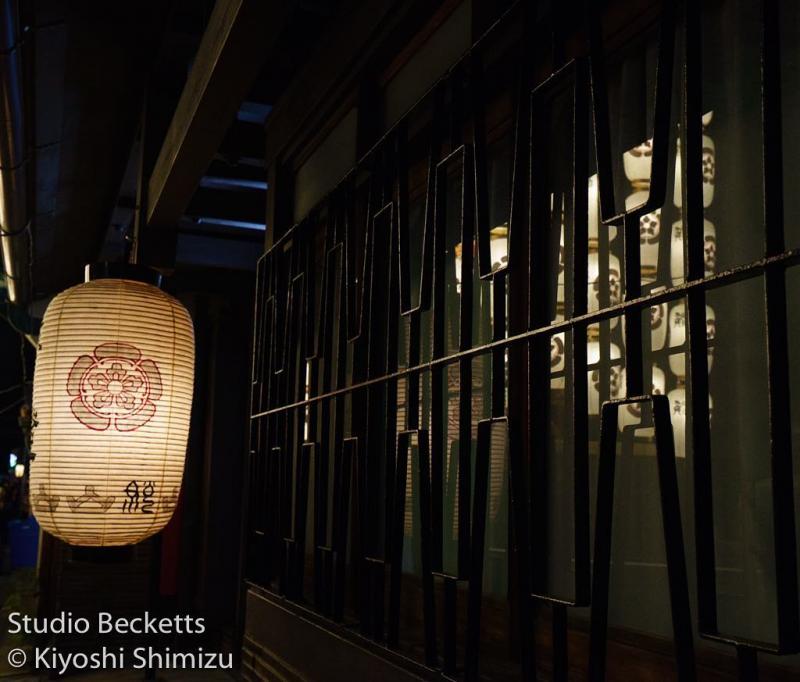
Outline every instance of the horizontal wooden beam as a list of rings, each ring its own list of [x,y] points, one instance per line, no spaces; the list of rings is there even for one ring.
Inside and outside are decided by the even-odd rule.
[[[191,199],[194,191],[225,136],[241,103],[262,67],[270,46],[279,35],[293,2],[265,2],[261,0],[217,0],[199,47],[193,66],[183,90],[148,182],[147,193],[147,224],[158,227],[174,227]]]

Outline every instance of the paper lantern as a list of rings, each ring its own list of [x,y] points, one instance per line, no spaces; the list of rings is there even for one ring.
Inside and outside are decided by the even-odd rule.
[[[628,403],[619,410],[618,417],[618,427],[620,431],[627,427],[638,426],[641,422],[641,403]],[[650,393],[654,395],[664,395],[666,386],[666,377],[665,372],[656,365],[652,365],[652,373],[651,388]],[[653,427],[645,427],[637,429],[636,436],[642,438],[654,438],[655,434]],[[625,386],[625,369],[623,368],[622,372],[621,385]]]
[[[508,228],[506,223],[495,227],[490,231],[490,253],[491,267],[493,272],[507,266],[508,262]]]
[[[560,332],[550,336],[550,368],[551,374],[556,374],[560,376],[551,377],[551,389],[564,390],[566,386],[566,378],[561,374],[565,369],[565,361],[566,337],[565,332]]]
[[[706,209],[713,203],[715,187],[716,169],[716,149],[714,141],[708,134],[702,134],[702,172],[703,194],[703,205]],[[675,178],[673,194],[673,202],[676,207],[682,207],[682,172],[681,143],[679,138],[677,142],[675,169]],[[712,111],[703,116],[703,129],[705,130],[711,121]]]
[[[601,290],[599,254],[591,249],[588,255],[587,292],[587,305],[590,313],[601,309],[600,296]],[[614,254],[608,254],[608,293],[609,305],[613,306],[619,304],[622,300],[622,290],[621,269],[619,260]],[[610,322],[611,329],[616,328],[619,318],[614,316]]]
[[[640,259],[641,279],[642,283],[647,284],[654,282],[657,278],[661,219],[661,208],[645,215],[640,218]],[[637,190],[629,195],[626,199],[626,210],[631,210],[645,203],[649,195],[649,190]]]
[[[685,279],[684,248],[684,232],[682,219],[673,223],[670,250],[670,262],[671,280],[674,285],[682,284]],[[716,229],[713,223],[707,219],[704,219],[704,276],[708,277],[716,273],[717,251]]]
[[[23,478],[25,474],[25,465],[21,463],[17,463],[14,467],[14,473],[16,478]]]
[[[599,330],[595,327],[589,327],[587,331],[587,398],[589,415],[599,415],[602,402],[600,394],[601,374],[599,366],[601,359],[601,346],[599,340]],[[609,373],[609,396],[603,396],[603,400],[621,398],[624,394],[624,382],[622,374],[622,356],[619,346],[612,342],[609,346],[609,354],[605,361],[610,360]]]
[[[651,178],[653,143],[652,137],[644,142],[630,149],[623,154],[623,165],[625,174],[628,180],[632,183],[645,183],[649,186]]]
[[[678,386],[667,394],[670,402],[671,420],[673,431],[675,454],[677,458],[685,458],[687,441],[686,427],[688,407],[685,385],[679,382]],[[708,395],[709,415],[709,421],[713,420],[713,400],[711,394]]]
[[[590,251],[599,249],[599,236],[601,216],[600,211],[599,186],[598,174],[592,174],[588,180],[588,243]],[[607,232],[609,241],[615,240],[617,233],[617,227],[614,225],[603,226],[603,230]]]
[[[668,307],[666,302],[650,307],[651,348],[655,351],[661,350],[664,346],[666,341],[668,322]],[[652,293],[655,294],[665,290],[667,288],[662,286],[652,288]]]
[[[181,485],[190,418],[194,365],[193,325],[186,309],[175,299],[150,283],[124,278],[95,279],[61,292],[50,304],[43,319],[35,370],[33,400],[34,417],[33,446],[35,457],[29,470],[32,510],[43,529],[73,545],[111,546],[137,543],[163,528],[175,509]]]
[[[669,310],[669,349],[682,348],[686,342],[686,307],[684,301],[678,301]],[[709,373],[713,364],[713,344],[716,334],[716,321],[714,309],[708,303],[705,307],[706,311],[706,332],[708,345],[707,360]],[[686,356],[684,352],[671,351],[669,358],[670,369],[681,381],[685,381],[686,369]]]
[[[508,265],[508,228],[505,223],[504,225],[497,226],[490,230],[490,249],[491,271],[494,272]],[[456,289],[457,293],[461,294],[462,268],[462,255],[463,247],[461,242],[454,245]],[[473,258],[477,257],[478,253],[477,245],[477,241],[473,240]]]

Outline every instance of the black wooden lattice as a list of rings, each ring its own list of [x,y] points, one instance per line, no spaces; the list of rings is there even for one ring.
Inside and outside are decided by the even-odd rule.
[[[702,158],[701,2],[662,3],[654,102],[652,170],[648,202],[630,211],[616,213],[604,47],[595,2],[586,3],[587,54],[561,65],[555,48],[552,75],[532,87],[531,19],[526,19],[518,50],[519,88],[515,98],[514,157],[507,266],[491,268],[484,112],[486,103],[483,47],[492,35],[509,30],[510,17],[535,15],[516,4],[416,106],[431,110],[423,244],[413,243],[409,231],[408,144],[410,113],[388,132],[310,215],[285,233],[260,260],[257,273],[252,396],[248,579],[297,601],[302,598],[306,554],[313,556],[314,608],[342,628],[349,554],[357,565],[358,626],[363,636],[396,648],[399,636],[403,534],[408,469],[418,475],[426,664],[448,675],[478,676],[483,558],[491,429],[505,429],[508,440],[508,476],[520,642],[533,642],[532,602],[547,603],[553,608],[553,668],[556,679],[567,679],[567,608],[592,606],[590,678],[604,679],[617,409],[632,402],[652,403],[678,678],[695,678],[692,624],[667,398],[646,394],[649,376],[643,362],[641,317],[653,306],[685,297],[688,301],[687,386],[691,399],[698,634],[736,647],[742,679],[753,679],[757,652],[797,653],[800,641],[791,444],[785,270],[800,261],[800,251],[785,249],[778,1],[762,0],[762,119],[765,246],[762,259],[708,276],[704,269],[702,171],[699,164],[683,164],[683,218],[687,236],[685,282],[655,292],[640,283],[639,219],[665,204],[671,131],[679,123],[686,159]],[[709,421],[706,293],[753,277],[764,280],[778,631],[777,643],[752,641],[718,631]],[[624,319],[626,396],[639,396],[609,401],[608,371],[601,371],[601,452],[593,564],[590,560],[589,470],[586,381],[578,380],[568,387],[573,449],[575,587],[572,601],[548,594],[536,576],[543,549],[537,539],[537,466],[546,456],[546,410],[551,336],[565,331],[571,345],[569,377],[587,376],[586,329],[599,323],[601,358],[609,359],[608,320]],[[548,305],[548,220],[545,114],[552,90],[570,89],[572,122],[570,219],[573,251],[566,256],[571,304],[564,320],[553,322]],[[599,311],[589,311],[587,300],[587,184],[592,150],[596,155],[603,225],[622,229],[624,298],[616,304],[601,290]],[[446,571],[442,557],[445,414],[441,406],[448,367],[456,365],[460,376],[457,488],[458,552],[456,570]],[[459,190],[461,245],[476,242],[476,249],[462,248],[457,348],[449,350],[445,293],[448,251],[445,236],[448,179],[456,176]],[[486,356],[491,364],[491,418],[478,422],[476,465],[471,469],[473,359]],[[477,346],[473,338],[473,271],[493,290],[492,341]],[[457,661],[456,603],[459,584],[469,587],[464,661]],[[432,397],[429,430],[420,421],[420,389],[429,377]],[[534,678],[533,645],[519,647],[524,676]],[[432,318],[431,358],[423,355],[422,315]],[[683,106],[680,121],[674,121],[672,96],[675,79],[681,81]],[[678,27],[683,26],[683,71],[673,68]],[[397,427],[398,385],[405,384],[404,425]],[[400,365],[400,320],[407,319],[405,362]],[[599,282],[607,282],[607,249],[601,242]],[[445,633],[437,642],[435,619],[441,608]],[[443,583],[443,604],[434,599],[436,581]],[[309,495],[313,496],[313,519],[305,519]],[[419,261],[419,292],[412,266]],[[308,547],[308,528],[313,528],[314,547]]]

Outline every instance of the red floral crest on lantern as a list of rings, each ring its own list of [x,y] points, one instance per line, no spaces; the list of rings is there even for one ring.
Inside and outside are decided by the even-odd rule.
[[[123,342],[107,342],[97,346],[91,355],[80,355],[74,363],[67,379],[67,394],[74,397],[71,403],[71,412],[87,428],[98,431],[106,431],[110,426],[121,432],[135,431],[149,421],[155,413],[155,403],[162,395],[161,375],[155,362],[150,359],[143,359],[141,351],[131,344]]]

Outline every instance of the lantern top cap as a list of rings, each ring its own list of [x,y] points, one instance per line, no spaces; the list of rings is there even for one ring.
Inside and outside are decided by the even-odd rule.
[[[85,282],[101,279],[124,279],[146,283],[160,288],[162,284],[162,274],[158,271],[152,268],[145,266],[136,264],[113,262],[99,262],[85,265]]]

